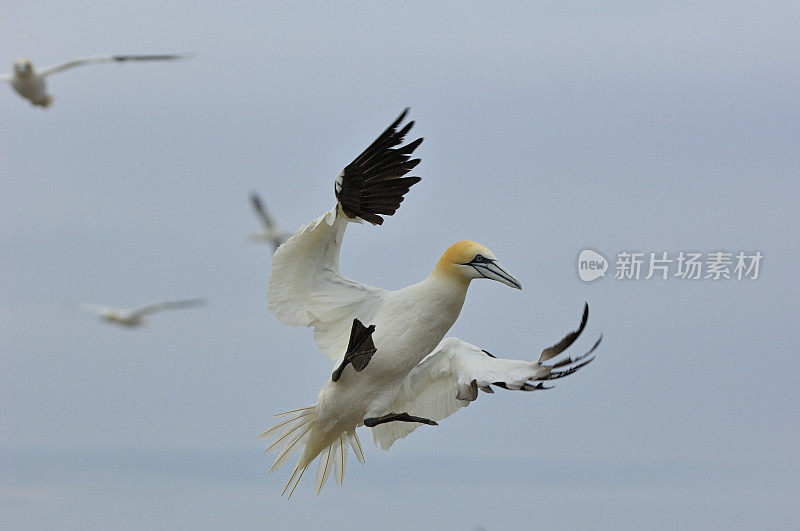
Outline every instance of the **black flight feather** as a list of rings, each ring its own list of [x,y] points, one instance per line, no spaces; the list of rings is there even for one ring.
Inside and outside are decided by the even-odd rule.
[[[543,350],[539,360],[541,362],[545,361],[554,357],[563,352],[572,345],[582,332],[587,324],[588,316],[588,303],[585,303],[585,305],[581,321],[578,329],[570,332],[556,344]]]
[[[360,218],[370,223],[378,225],[383,223],[383,215],[394,215],[408,190],[421,179],[415,176],[403,177],[419,163],[421,159],[410,159],[411,155],[424,139],[419,138],[400,148],[395,147],[401,144],[415,122],[410,122],[398,130],[408,111],[407,107],[394,122],[368,147],[357,157],[343,169],[335,188],[336,197],[345,215],[351,218]]]

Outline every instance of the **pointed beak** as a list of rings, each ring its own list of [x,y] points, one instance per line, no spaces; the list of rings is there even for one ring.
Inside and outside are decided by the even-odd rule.
[[[522,289],[522,284],[509,273],[495,260],[491,260],[480,263],[471,263],[469,264],[485,278],[497,281],[516,289]]]

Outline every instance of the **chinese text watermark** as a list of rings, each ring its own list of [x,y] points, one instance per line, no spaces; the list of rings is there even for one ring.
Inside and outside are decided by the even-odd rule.
[[[763,257],[760,251],[750,252],[740,251],[736,252],[716,251],[706,253],[685,251],[672,254],[666,251],[650,252],[621,251],[617,254],[614,266],[614,278],[618,280],[648,280],[654,278],[664,280],[675,278],[683,280],[758,280]],[[604,276],[610,262],[601,254],[591,249],[584,249],[578,256],[578,273],[582,281],[590,282]]]

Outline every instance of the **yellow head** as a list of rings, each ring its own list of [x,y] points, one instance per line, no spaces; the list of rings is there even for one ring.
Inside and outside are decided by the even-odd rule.
[[[445,252],[437,263],[433,273],[443,275],[467,283],[476,278],[486,278],[500,282],[517,289],[522,289],[521,284],[500,265],[492,251],[477,242],[469,241],[461,241],[450,246]]]

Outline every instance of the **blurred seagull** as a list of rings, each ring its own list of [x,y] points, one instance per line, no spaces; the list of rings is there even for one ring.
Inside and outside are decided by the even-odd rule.
[[[250,195],[250,199],[254,209],[264,225],[264,231],[250,235],[251,241],[258,242],[271,242],[275,250],[288,239],[292,234],[291,232],[285,232],[278,229],[271,217],[266,210],[258,194],[253,191]]]
[[[82,65],[98,63],[138,61],[151,61],[174,60],[188,57],[185,55],[172,54],[168,55],[124,55],[91,57],[75,59],[48,67],[36,73],[30,60],[24,57],[17,59],[13,66],[13,75],[0,75],[0,81],[10,82],[11,86],[19,95],[28,100],[35,106],[39,106],[45,108],[50,106],[53,101],[53,97],[47,93],[45,80],[47,76],[65,70]]]
[[[303,450],[283,492],[291,496],[307,467],[319,456],[315,487],[317,494],[333,469],[338,485],[342,484],[349,444],[358,460],[363,464],[363,451],[355,429],[362,425],[373,428],[373,437],[384,449],[422,424],[432,425],[475,398],[478,388],[490,391],[490,383],[510,389],[543,389],[536,382],[557,377],[565,371],[552,372],[555,367],[571,367],[571,373],[589,359],[578,358],[550,366],[532,363],[497,359],[467,343],[453,338],[440,342],[459,315],[472,279],[488,278],[520,290],[522,285],[502,267],[493,253],[483,245],[470,241],[461,241],[447,248],[428,277],[421,282],[393,292],[360,284],[341,276],[338,265],[342,240],[348,223],[366,221],[374,225],[383,224],[382,216],[395,214],[409,189],[421,178],[404,176],[421,161],[409,157],[422,142],[421,138],[400,147],[414,122],[401,126],[408,108],[369,147],[339,173],[335,181],[336,207],[297,231],[273,256],[267,296],[269,308],[283,324],[313,327],[318,348],[335,362],[332,376],[322,387],[315,405],[279,414],[279,423],[259,436],[276,439],[266,451],[281,451],[269,472],[276,470],[296,452]],[[542,354],[542,362],[553,356]]]
[[[118,309],[95,304],[81,303],[78,308],[80,312],[101,316],[105,321],[129,327],[137,327],[143,324],[144,317],[160,311],[181,309],[195,307],[199,306],[205,303],[205,299],[187,299],[189,300],[169,301],[164,301],[147,305],[134,309]]]

